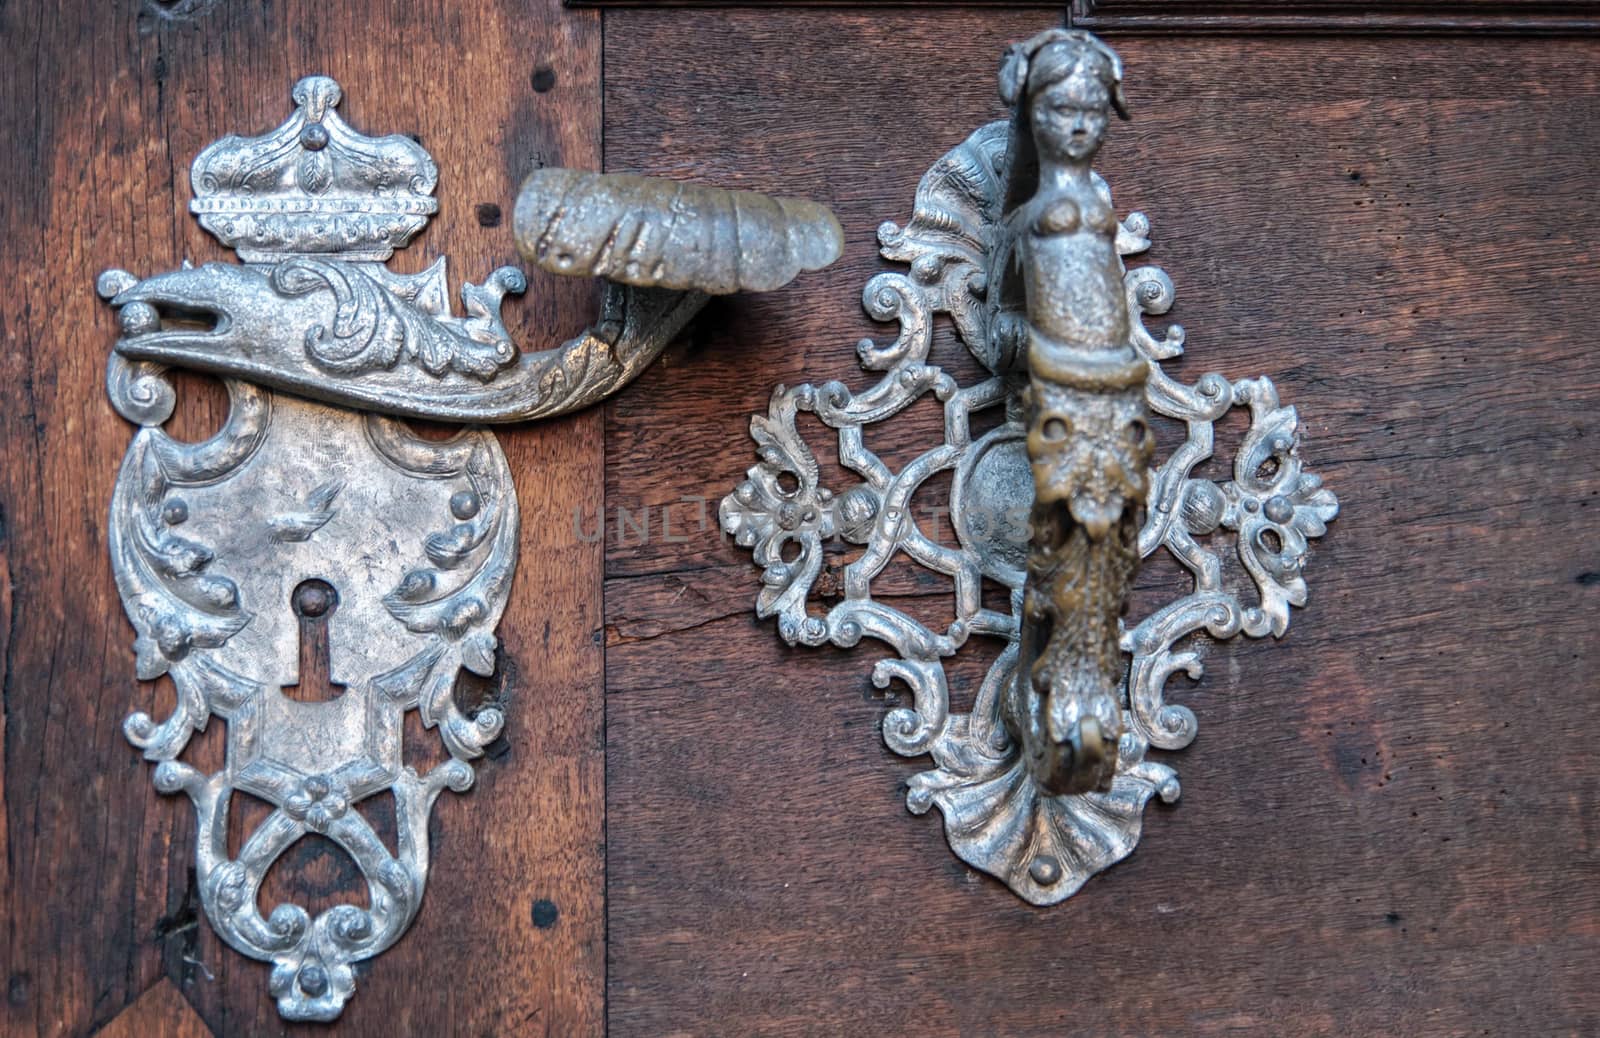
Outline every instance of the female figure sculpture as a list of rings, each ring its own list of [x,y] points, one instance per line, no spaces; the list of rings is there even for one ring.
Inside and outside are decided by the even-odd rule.
[[[1013,272],[1000,285],[1003,296],[1021,294],[1027,320],[1017,335],[1029,375],[1023,406],[1034,489],[1018,669],[1005,701],[1005,721],[1036,782],[1051,795],[1108,791],[1115,775],[1122,719],[1118,620],[1136,567],[1153,441],[1145,414],[1146,363],[1133,348],[1122,268],[1116,246],[1117,218],[1090,168],[1113,110],[1126,119],[1119,58],[1095,38],[1081,31],[1051,30],[1011,49],[1001,75],[1001,96],[1014,107],[1007,223]]]

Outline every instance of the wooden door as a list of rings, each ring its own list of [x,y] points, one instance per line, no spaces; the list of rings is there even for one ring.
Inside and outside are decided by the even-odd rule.
[[[188,164],[202,147],[226,133],[264,133],[291,111],[290,87],[307,73],[332,74],[345,88],[341,112],[360,130],[415,134],[439,163],[441,209],[422,238],[391,261],[395,270],[418,271],[445,254],[456,278],[517,261],[508,223],[517,183],[538,164],[595,168],[600,161],[600,16],[540,0],[489,7],[443,3],[152,3],[7,4],[4,119],[6,304],[4,479],[6,598],[5,814],[7,1033],[153,1035],[162,1020],[185,1034],[273,1034],[282,1028],[263,966],[227,949],[205,922],[194,880],[192,807],[152,791],[149,767],[121,736],[121,718],[138,708],[160,716],[170,709],[171,686],[133,681],[131,638],[107,563],[105,520],[113,479],[132,430],[109,409],[103,381],[106,351],[117,335],[114,314],[94,296],[96,273],[117,264],[148,275],[180,261],[232,260],[188,214]],[[358,978],[359,1001],[340,1026],[365,1034],[596,1034],[603,1028],[604,914],[601,545],[572,538],[569,515],[601,506],[602,414],[594,411],[549,425],[506,430],[501,438],[528,514],[565,520],[524,523],[518,571],[495,684],[474,693],[502,699],[509,726],[468,796],[444,798],[433,817],[433,868],[423,910],[401,942]],[[353,861],[308,838],[279,861],[261,899],[323,906],[366,893]],[[518,342],[556,342],[582,328],[596,301],[593,286],[532,274],[527,299],[507,311]],[[203,437],[220,423],[227,401],[213,381],[186,379],[177,431]],[[223,724],[214,721],[190,752],[215,769],[221,760]],[[439,741],[415,725],[407,741],[419,749]]]
[[[597,166],[814,197],[835,207],[847,235],[844,260],[773,295],[715,302],[653,369],[601,410],[501,434],[523,498],[523,554],[491,695],[505,705],[508,733],[467,796],[440,801],[429,895],[408,935],[368,966],[338,1027],[352,1034],[709,1034],[1589,1034],[1600,1030],[1600,834],[1591,728],[1599,718],[1600,470],[1592,460],[1600,377],[1590,339],[1600,52],[1585,5],[1390,4],[1360,11],[1315,4],[803,5],[562,7],[554,3],[144,3],[4,5],[0,104],[4,294],[3,521],[5,1032],[21,1034],[278,1034],[265,968],[228,951],[209,930],[192,884],[190,807],[156,794],[119,724],[171,691],[133,681],[129,634],[105,559],[105,504],[130,430],[106,404],[102,372],[116,324],[92,292],[97,271],[223,257],[187,214],[189,158],[217,135],[275,126],[299,75],[327,71],[345,85],[345,114],[362,129],[416,133],[440,163],[440,216],[395,265],[412,271],[447,253],[457,276],[515,260],[506,221],[519,177],[537,165]],[[1115,130],[1100,163],[1122,210],[1144,210],[1190,337],[1182,373],[1270,374],[1304,421],[1305,453],[1340,495],[1343,511],[1310,560],[1311,600],[1284,640],[1219,644],[1186,701],[1201,716],[1202,736],[1181,755],[1182,801],[1149,808],[1140,849],[1059,907],[1035,910],[951,855],[937,817],[908,814],[901,785],[922,766],[888,751],[877,728],[890,705],[869,680],[874,650],[788,649],[752,611],[758,572],[716,529],[715,505],[756,458],[746,430],[776,382],[863,381],[853,344],[884,331],[861,311],[860,286],[878,269],[875,227],[907,218],[917,180],[935,158],[1001,110],[993,78],[1004,45],[1069,18],[1103,32],[1125,59],[1133,121]],[[519,342],[570,334],[592,314],[593,289],[537,275],[507,313]],[[354,881],[311,845],[274,880],[297,899],[326,904]],[[184,378],[183,430],[200,436],[219,421],[223,397],[206,379]],[[1181,574],[1156,566],[1140,575],[1141,601],[1171,593]],[[948,589],[906,582],[904,608],[937,611]],[[903,435],[927,435],[932,416],[912,413]],[[966,364],[946,333],[934,359]]]
[[[1305,422],[1305,451],[1344,505],[1308,568],[1312,601],[1283,640],[1219,645],[1185,701],[1201,714],[1200,740],[1170,760],[1182,773],[1182,801],[1149,808],[1140,849],[1057,908],[1032,909],[949,853],[938,819],[907,814],[901,782],[926,765],[891,754],[875,729],[888,708],[868,666],[884,651],[787,648],[752,612],[755,571],[728,542],[607,546],[608,1017],[616,1033],[1222,1034],[1581,1034],[1600,1028],[1600,1004],[1588,979],[1600,959],[1593,728],[1600,705],[1595,607],[1600,472],[1591,455],[1600,384],[1584,300],[1595,288],[1595,135],[1600,126],[1596,41],[1497,36],[1358,36],[1337,25],[1324,35],[1108,35],[1125,60],[1132,122],[1116,128],[1099,161],[1121,207],[1151,216],[1154,261],[1172,274],[1189,343],[1182,372],[1270,373]],[[878,268],[873,228],[906,217],[921,172],[972,128],[1004,114],[992,85],[999,53],[1052,19],[1048,10],[843,10],[613,13],[605,34],[607,164],[815,194],[836,206],[849,238],[844,260],[821,276],[725,313],[607,410],[607,506],[638,511],[725,492],[755,457],[745,426],[776,382],[870,384],[851,347],[882,330],[861,312],[859,288]],[[948,610],[948,584],[902,587],[911,612]],[[1139,578],[1145,602],[1181,587],[1179,570],[1153,567]],[[935,413],[905,425],[925,445]]]

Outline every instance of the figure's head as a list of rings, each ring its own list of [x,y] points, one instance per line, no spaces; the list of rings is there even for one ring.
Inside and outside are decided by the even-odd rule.
[[[1009,49],[1000,77],[1000,95],[1031,128],[1034,143],[1041,161],[1086,162],[1099,148],[1112,110],[1127,119],[1120,59],[1100,40],[1081,30],[1049,30]]]

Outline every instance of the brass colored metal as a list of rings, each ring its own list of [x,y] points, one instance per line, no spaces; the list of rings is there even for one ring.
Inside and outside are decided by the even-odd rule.
[[[1091,168],[1113,108],[1121,109],[1121,66],[1114,54],[1088,34],[1051,30],[1011,50],[1002,74],[1003,97],[1014,106],[1010,198],[1025,198],[1006,219],[1016,231],[1011,278],[1020,280],[1026,315],[1021,330],[1029,376],[1022,408],[1034,487],[1019,664],[1003,706],[1006,728],[1020,744],[1034,780],[1051,795],[1111,790],[1121,732],[1119,621],[1136,570],[1154,446],[1143,393],[1149,367],[1132,345],[1122,266],[1116,244],[1118,217],[1093,182]]]

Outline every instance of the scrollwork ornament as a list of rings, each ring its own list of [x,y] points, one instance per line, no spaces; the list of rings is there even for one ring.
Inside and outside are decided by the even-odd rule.
[[[498,708],[463,714],[452,693],[459,670],[492,673],[496,641],[492,633],[505,604],[516,555],[517,507],[505,458],[489,432],[471,429],[448,441],[423,440],[393,420],[280,396],[245,382],[228,381],[232,410],[221,431],[202,444],[179,443],[154,424],[136,433],[114,490],[110,534],[115,576],[134,631],[138,678],[171,677],[178,696],[174,711],[161,721],[137,711],[124,723],[125,735],[154,763],[157,790],[188,795],[198,815],[197,878],[209,919],[234,949],[273,964],[270,987],[286,1020],[332,1020],[354,990],[354,963],[380,953],[402,935],[420,905],[428,868],[428,816],[442,790],[466,791],[473,781],[471,764],[504,725]],[[338,905],[313,919],[296,905],[280,905],[263,918],[256,906],[260,885],[275,861],[308,832],[327,837],[349,855],[367,881],[370,906]],[[313,577],[339,589],[339,612],[329,619],[331,676],[343,693],[326,701],[294,701],[283,690],[297,679],[298,628],[291,606],[296,586]],[[440,735],[452,759],[421,775],[403,762],[403,715],[413,708]],[[274,809],[232,858],[226,854],[229,798],[236,789],[267,801]],[[224,768],[208,775],[176,759],[214,717],[228,723]],[[392,855],[357,805],[383,790],[393,793],[398,842]]]
[[[1122,729],[1110,791],[1050,796],[1032,781],[1001,719],[1002,699],[1015,678],[1032,486],[1020,411],[1008,392],[1019,346],[1011,315],[984,303],[996,278],[1007,165],[1008,122],[985,125],[934,164],[918,186],[911,220],[879,228],[881,255],[910,267],[873,276],[862,300],[870,316],[900,326],[892,342],[859,344],[860,365],[882,377],[859,393],[838,382],[775,388],[766,413],[751,419],[760,460],[721,505],[722,528],[763,567],[756,615],[777,618],[779,634],[790,644],[853,646],[868,637],[889,645],[896,656],[873,667],[876,686],[905,688],[910,700],[882,718],[883,739],[897,755],[932,758],[934,766],[908,780],[907,805],[914,814],[938,807],[954,853],[1036,905],[1057,904],[1136,847],[1148,800],[1176,801],[1181,790],[1176,770],[1148,752],[1181,749],[1194,739],[1199,724],[1191,708],[1165,699],[1169,677],[1202,677],[1202,633],[1212,638],[1284,636],[1292,607],[1305,605],[1309,546],[1338,512],[1338,499],[1300,459],[1298,418],[1266,377],[1236,380],[1214,372],[1182,383],[1161,368],[1186,348],[1181,325],[1153,333],[1143,319],[1168,313],[1176,296],[1169,276],[1152,265],[1123,271],[1133,347],[1148,367],[1143,393],[1150,412],[1183,424],[1187,436],[1149,472],[1149,506],[1136,544],[1141,558],[1166,550],[1192,576],[1191,589],[1123,628]],[[871,584],[898,557],[954,579],[954,620],[935,630],[874,597]],[[895,471],[866,446],[865,429],[899,414],[930,393],[944,406],[944,438]],[[967,713],[952,711],[944,662],[980,632],[1006,639],[1007,646],[989,668]],[[908,505],[919,486],[944,470],[953,472],[948,512],[958,544],[946,547],[927,536]],[[943,314],[990,376],[965,387],[928,360],[934,320]],[[1251,418],[1228,481],[1217,483],[1192,474],[1214,451],[1214,424],[1235,407]],[[839,463],[859,483],[826,487],[796,418],[810,412],[836,433]],[[841,571],[842,598],[822,612],[811,605],[827,542],[836,537],[865,549]],[[1115,227],[1116,251],[1124,258],[1149,248],[1149,222],[1132,212]],[[983,577],[1012,591],[1008,613],[982,606]],[[1007,407],[1007,420],[981,437],[971,434],[971,415]],[[1243,588],[1227,582],[1221,553],[1232,550],[1249,579]],[[1110,189],[1095,175],[1094,186],[1110,206]]]
[[[519,195],[512,229],[523,257],[555,273],[605,278],[599,317],[591,329],[551,349],[519,351],[501,318],[502,301],[528,287],[522,271],[504,266],[459,291],[464,314],[453,313],[444,257],[414,275],[384,265],[437,212],[435,161],[413,138],[364,136],[339,118],[340,85],[313,75],[295,85],[290,118],[261,137],[227,136],[204,149],[191,166],[192,213],[244,262],[190,264],[142,278],[116,268],[100,275],[97,291],[118,313],[119,335],[107,367],[107,391],[116,412],[137,426],[114,491],[109,541],[118,587],[135,632],[136,675],[144,681],[170,675],[178,701],[164,720],[133,712],[123,731],[154,762],[157,790],[188,795],[198,812],[197,877],[208,919],[233,949],[273,964],[269,986],[285,1019],[332,1021],[354,991],[354,965],[398,941],[420,906],[429,867],[428,816],[442,790],[467,791],[477,759],[506,722],[498,704],[466,712],[454,694],[461,670],[488,677],[497,669],[497,629],[517,560],[518,504],[505,458],[492,433],[476,425],[443,442],[420,437],[399,419],[500,423],[552,417],[596,403],[636,378],[713,294],[774,289],[837,258],[843,238],[831,211],[810,201],[635,176],[543,168],[530,175]],[[313,918],[294,904],[258,911],[259,888],[271,865],[308,832],[330,839],[350,856],[367,882],[369,905],[339,905]],[[221,376],[233,404],[224,429],[202,444],[181,444],[162,431],[177,402],[168,366]],[[329,674],[342,693],[321,702],[283,693],[299,682],[300,636],[311,630],[329,645]],[[403,764],[403,718],[414,709],[452,758],[423,774]],[[193,735],[218,717],[227,724],[228,759],[211,775],[177,759]],[[236,790],[267,801],[274,811],[228,856],[228,803]],[[830,502],[778,507],[783,488],[762,483],[786,536],[804,536]],[[392,855],[364,816],[371,796],[392,792],[399,840]],[[795,579],[776,555],[770,562],[775,601]]]

